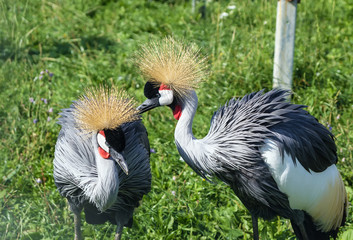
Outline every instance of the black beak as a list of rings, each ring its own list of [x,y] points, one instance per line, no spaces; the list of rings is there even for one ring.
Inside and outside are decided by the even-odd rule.
[[[110,152],[112,159],[114,159],[124,172],[127,176],[128,174],[128,167],[126,162],[124,158],[121,153],[118,152],[111,148],[110,147]]]
[[[146,99],[139,107],[138,105],[137,109],[139,112],[141,114],[152,109],[160,106],[159,99],[158,97],[154,97],[156,98]]]

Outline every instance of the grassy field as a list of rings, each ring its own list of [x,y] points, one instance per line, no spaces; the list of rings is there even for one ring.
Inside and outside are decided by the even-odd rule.
[[[140,44],[169,35],[195,43],[202,48],[202,53],[208,56],[211,74],[198,90],[199,106],[193,125],[195,136],[202,137],[207,134],[211,116],[215,110],[233,96],[239,97],[245,94],[262,89],[271,89],[273,65],[276,1],[208,1],[206,18],[202,19],[198,13],[191,14],[191,1],[95,0],[70,1],[66,0],[0,0],[0,226],[0,239],[73,239],[73,217],[65,201],[56,190],[52,177],[54,148],[60,127],[56,123],[60,110],[69,106],[82,92],[85,87],[114,84],[125,89],[140,102],[144,101],[143,90],[144,81],[132,61],[132,56],[138,49]],[[151,166],[153,175],[152,190],[143,200],[141,207],[137,209],[133,228],[124,230],[124,239],[252,239],[251,216],[229,188],[222,184],[211,184],[198,177],[180,158],[174,145],[173,134],[176,123],[169,109],[162,107],[144,115],[144,123],[149,131],[149,139],[154,152],[151,156]],[[353,72],[353,30],[352,26],[353,0],[321,0],[317,1],[303,1],[298,6],[293,86],[293,102],[308,105],[307,110],[335,134],[339,159],[338,165],[351,201],[353,197]],[[261,239],[295,239],[288,220],[277,218],[270,222],[261,220],[259,224]],[[83,233],[86,239],[112,239],[115,227],[109,224],[94,226],[83,223]],[[347,224],[340,232],[340,239],[353,239],[352,212],[350,207]]]

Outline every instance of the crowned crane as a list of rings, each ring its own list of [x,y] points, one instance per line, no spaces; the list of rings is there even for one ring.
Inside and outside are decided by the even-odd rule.
[[[145,194],[149,193],[151,186],[151,175],[149,158],[150,151],[146,128],[141,123],[140,116],[134,106],[134,100],[128,98],[127,94],[114,87],[110,90],[101,88],[87,90],[85,94],[69,108],[63,110],[58,122],[62,127],[55,148],[54,169],[54,177],[55,183],[61,195],[67,198],[70,209],[74,214],[75,240],[82,239],[80,211],[84,210],[86,222],[92,224],[102,224],[108,221],[117,226],[116,230],[115,239],[120,239],[124,226],[132,227],[134,209],[139,206],[139,202]]]
[[[208,134],[202,139],[195,139],[192,130],[192,123],[197,107],[198,99],[194,90],[202,79],[206,68],[206,60],[200,56],[199,50],[167,37],[162,41],[143,46],[137,57],[137,63],[142,73],[147,79],[144,90],[147,100],[138,107],[141,113],[159,106],[169,106],[172,110],[177,123],[175,130],[175,142],[180,155],[189,166],[199,175],[206,179],[215,177],[229,185],[251,214],[254,240],[258,240],[258,217],[268,220],[278,215],[285,218],[290,219],[295,235],[300,239],[306,240],[335,238],[340,226],[344,225],[347,213],[347,197],[344,185],[336,166],[337,161],[336,148],[333,135],[300,105],[292,104],[286,101],[288,91],[275,89],[266,93],[262,91],[249,94],[240,99],[232,99],[213,114]]]

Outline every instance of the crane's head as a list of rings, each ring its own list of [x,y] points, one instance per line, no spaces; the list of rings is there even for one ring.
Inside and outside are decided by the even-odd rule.
[[[103,130],[99,131],[96,136],[97,138],[97,150],[100,156],[104,159],[111,159],[115,161],[121,168],[125,173],[127,176],[128,174],[128,167],[122,154],[125,148],[125,138],[123,130],[119,127],[115,129],[110,130],[112,129]]]
[[[175,95],[174,97],[173,91],[167,86],[163,84],[159,86],[154,84],[150,82],[146,82],[144,90],[144,94],[147,99],[136,109],[139,110],[141,114],[142,113],[152,109],[156,107],[163,106],[168,106],[172,109],[174,117],[178,120],[180,118],[181,112],[180,99],[178,99]]]
[[[114,160],[127,175],[128,173],[128,166],[124,159],[123,154],[125,147],[125,136],[121,126],[125,123],[135,121],[140,119],[140,116],[135,108],[135,103],[133,99],[129,99],[125,92],[113,87],[111,90],[101,87],[98,89],[88,89],[85,94],[78,101],[74,102],[74,115],[77,127],[83,135],[96,137],[93,142],[96,146],[93,147],[97,152],[97,156],[101,156],[101,159]]]
[[[159,42],[153,42],[150,44],[142,47],[140,52],[136,58],[136,63],[147,80],[144,90],[144,93],[147,98],[147,100],[137,108],[142,113],[159,106],[168,106],[172,108],[175,117],[177,120],[181,110],[179,103],[177,102],[187,99],[193,89],[197,88],[199,84],[207,74],[206,73],[206,58],[200,56],[200,50],[193,45],[188,45],[179,41],[177,41],[170,37],[168,37]]]

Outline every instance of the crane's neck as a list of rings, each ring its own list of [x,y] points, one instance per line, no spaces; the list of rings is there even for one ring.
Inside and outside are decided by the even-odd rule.
[[[178,149],[179,153],[186,163],[191,166],[194,170],[209,173],[208,167],[204,163],[203,159],[205,159],[210,150],[212,152],[212,146],[211,146],[201,139],[196,139],[192,132],[192,123],[197,109],[198,99],[195,91],[192,91],[189,98],[184,100],[181,104],[182,113],[176,126],[175,133],[175,142]]]
[[[182,112],[177,124],[175,131],[175,139],[181,139],[184,141],[191,141],[197,139],[193,136],[192,129],[192,125],[193,119],[195,115],[198,103],[198,99],[196,94],[195,91],[191,91],[190,97],[187,99],[182,99],[184,100],[180,103],[181,105],[181,110]]]
[[[87,190],[87,196],[89,196],[91,203],[95,203],[96,207],[101,211],[103,211],[107,209],[113,205],[117,198],[118,193],[119,189],[119,178],[118,169],[116,164],[114,160],[110,158],[106,159],[102,158],[98,152],[96,139],[95,135],[92,139],[92,143],[94,147],[95,155],[97,176],[96,179],[92,179],[88,185]]]

